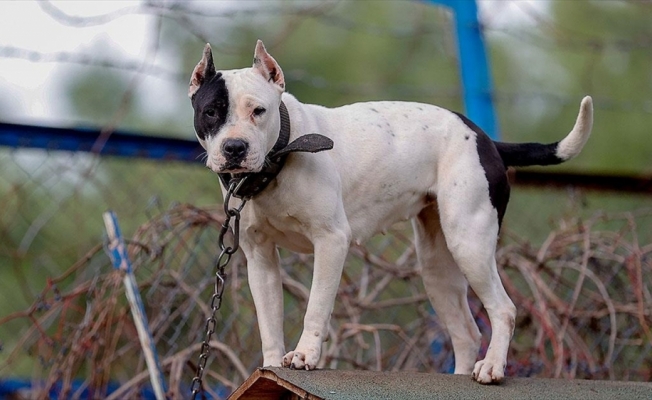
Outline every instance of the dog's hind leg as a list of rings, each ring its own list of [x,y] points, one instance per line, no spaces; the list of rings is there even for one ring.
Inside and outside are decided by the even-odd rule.
[[[431,205],[421,211],[413,221],[417,256],[422,269],[422,276],[426,292],[439,318],[445,326],[451,338],[455,357],[455,374],[471,374],[479,351],[481,335],[470,311],[467,299],[467,281],[448,250],[440,224],[439,215],[436,205]]]
[[[496,266],[495,253],[499,228],[498,214],[489,197],[486,182],[474,175],[469,175],[469,169],[460,168],[452,172],[452,179],[440,183],[437,195],[440,210],[441,224],[447,246],[453,258],[486,309],[491,323],[492,335],[485,359],[477,362],[473,370],[473,377],[480,383],[499,382],[503,377],[509,343],[513,334],[516,311],[515,306],[508,296],[501,282]]]

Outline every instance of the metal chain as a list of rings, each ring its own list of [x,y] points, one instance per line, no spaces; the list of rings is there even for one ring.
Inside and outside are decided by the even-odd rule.
[[[225,268],[231,260],[231,256],[236,253],[239,248],[239,232],[240,214],[247,200],[243,198],[238,207],[230,207],[229,203],[247,178],[236,180],[232,180],[229,185],[224,201],[224,205],[225,219],[222,225],[218,240],[219,246],[221,251],[216,263],[216,269],[214,289],[210,304],[211,310],[211,315],[207,318],[205,326],[205,337],[202,343],[196,374],[191,383],[192,399],[194,400],[199,392],[203,392],[202,379],[210,351],[210,341],[212,336],[216,329],[217,323],[215,316],[217,311],[220,309],[227,276]],[[233,243],[230,247],[225,244],[224,238],[230,227],[230,223],[232,218],[234,219],[233,228]]]

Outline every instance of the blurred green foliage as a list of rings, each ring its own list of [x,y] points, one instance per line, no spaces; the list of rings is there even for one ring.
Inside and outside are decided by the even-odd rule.
[[[521,30],[490,30],[488,34],[497,95],[498,114],[505,141],[555,141],[571,128],[581,99],[586,94],[592,95],[595,103],[594,132],[581,156],[571,163],[555,168],[626,173],[652,173],[652,144],[648,127],[652,121],[652,36],[652,7],[641,2],[611,1],[551,1],[549,5],[549,15],[543,15],[531,10],[524,3],[523,8],[537,23]]]

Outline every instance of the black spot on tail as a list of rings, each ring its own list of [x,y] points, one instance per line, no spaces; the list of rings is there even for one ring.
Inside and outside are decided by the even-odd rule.
[[[496,142],[495,145],[503,161],[506,166],[554,165],[562,163],[564,160],[560,158],[556,154],[558,143],[547,144],[531,143],[508,143]]]
[[[459,113],[455,113],[470,129],[476,133],[476,147],[481,165],[484,170],[489,186],[489,195],[493,207],[497,210],[499,226],[501,224],[504,216],[509,199],[510,189],[506,173],[506,167],[493,141],[474,123],[465,116]]]

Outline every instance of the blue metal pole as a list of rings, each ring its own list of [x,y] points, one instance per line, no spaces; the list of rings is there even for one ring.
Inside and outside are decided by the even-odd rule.
[[[167,389],[153,338],[149,328],[148,320],[133,272],[132,266],[128,256],[126,246],[119,227],[116,215],[113,211],[108,211],[103,214],[104,221],[109,239],[108,249],[109,255],[112,261],[114,268],[122,271],[124,275],[123,281],[125,285],[125,291],[130,306],[141,345],[148,368],[153,389],[157,400],[165,400]]]
[[[493,91],[490,71],[484,42],[478,18],[478,8],[475,0],[425,0],[429,2],[449,7],[453,10],[454,15],[460,63],[460,67],[463,95],[467,116],[486,132],[494,140],[499,140],[499,132],[496,119],[492,95]]]

